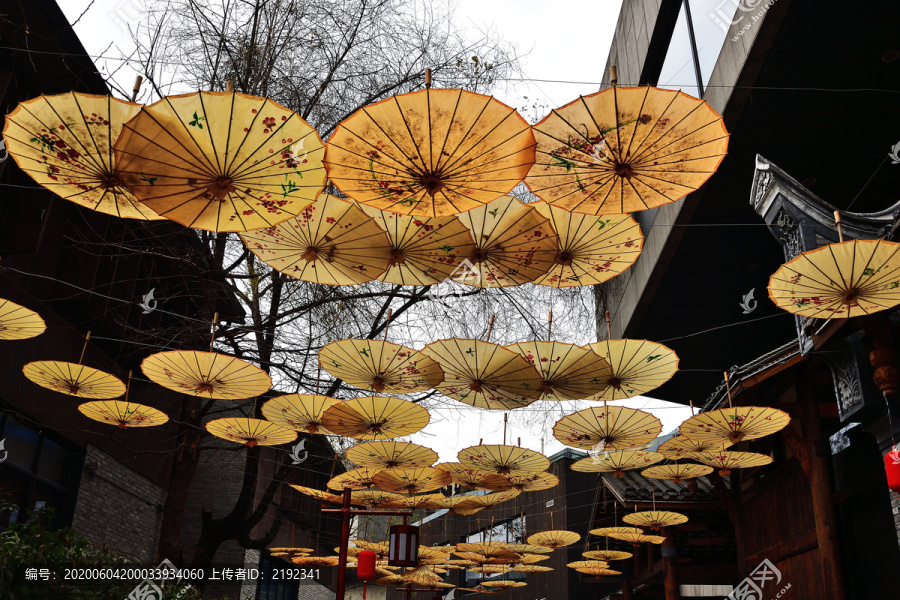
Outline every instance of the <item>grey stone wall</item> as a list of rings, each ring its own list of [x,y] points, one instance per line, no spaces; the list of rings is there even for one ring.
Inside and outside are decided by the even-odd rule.
[[[84,535],[96,545],[105,545],[128,557],[152,563],[155,559],[159,533],[166,496],[165,490],[89,443],[88,444],[73,517],[72,528]]]

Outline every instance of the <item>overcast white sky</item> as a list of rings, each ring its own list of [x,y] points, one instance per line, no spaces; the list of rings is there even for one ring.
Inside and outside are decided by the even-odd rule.
[[[457,26],[472,30],[491,28],[516,45],[523,58],[524,78],[531,80],[594,82],[589,84],[550,83],[530,81],[495,89],[495,97],[519,110],[536,102],[551,108],[561,106],[581,95],[597,92],[622,0],[568,0],[564,3],[551,0],[449,0],[455,11]],[[458,449],[477,444],[482,437],[486,443],[500,443],[503,435],[503,412],[467,408],[454,401],[433,409],[432,425],[410,439],[439,451],[441,462],[455,461]],[[96,57],[106,50],[108,55],[119,56],[119,51],[107,49],[111,42],[127,53],[132,44],[123,23],[140,17],[143,0],[94,0],[93,5],[74,27],[89,54]],[[513,421],[507,440],[512,444],[521,436],[522,445],[538,451],[543,447],[548,456],[564,448],[548,429],[536,425],[527,426],[523,421],[549,409],[570,413],[599,403],[580,402],[548,403],[540,402],[516,411],[521,416]],[[614,403],[649,410],[663,421],[663,434],[670,431],[691,414],[687,407],[645,398],[636,398],[629,401]],[[90,0],[58,0],[70,22],[74,22],[90,4]],[[117,78],[127,90],[131,88],[135,73],[125,68]]]

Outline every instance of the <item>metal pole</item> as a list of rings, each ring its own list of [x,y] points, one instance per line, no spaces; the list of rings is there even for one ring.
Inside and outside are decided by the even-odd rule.
[[[343,493],[343,500],[341,512],[342,517],[341,532],[341,539],[339,551],[339,567],[336,596],[336,600],[345,600],[346,574],[346,570],[350,530],[351,488],[344,488]]]

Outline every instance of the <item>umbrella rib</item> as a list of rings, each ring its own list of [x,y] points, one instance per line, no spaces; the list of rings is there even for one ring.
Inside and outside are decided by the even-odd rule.
[[[396,95],[391,97],[393,99],[402,121],[405,127],[410,140],[415,148],[417,156],[416,156],[421,162],[423,175],[428,168],[424,161],[425,161],[418,143],[413,134],[409,123]],[[388,136],[388,139],[394,144],[393,139]],[[415,163],[415,159],[411,162]],[[431,150],[429,147],[429,153]]]
[[[470,134],[474,130],[475,126],[484,114],[493,99],[492,97],[487,97],[484,103],[478,111],[477,115],[470,119],[468,129],[460,137],[458,142],[451,152],[448,153],[448,162],[441,167],[451,171],[456,165],[462,159],[485,138],[487,134],[475,143],[468,142],[466,151],[462,152],[456,159],[450,162],[452,157],[456,156],[459,151],[468,140]],[[462,97],[462,90],[458,90],[457,107]]]
[[[650,93],[650,88],[649,86],[645,88],[644,96],[641,101],[641,105],[636,114],[643,116],[643,111]],[[629,140],[628,147],[625,152],[625,156],[629,156],[635,137],[637,133],[637,124],[633,129]],[[651,128],[652,131],[652,125]]]
[[[689,111],[676,123],[668,130],[664,132],[650,144],[646,144],[647,140],[651,136],[647,136],[642,144],[643,150],[636,155],[633,159],[635,161],[643,160],[650,150],[668,136],[675,133],[678,126],[683,123],[703,106],[708,106],[702,101],[698,101],[693,108]],[[654,153],[667,147],[679,141],[690,137],[696,134],[701,130],[714,124],[721,123],[721,116],[716,119],[705,123],[697,127],[692,131],[684,133],[657,149]],[[660,116],[660,119],[665,114],[665,110]],[[666,109],[671,108],[671,103]]]
[[[639,163],[644,152],[648,148],[647,143],[654,131],[654,127],[650,126],[645,135],[638,145],[639,150],[636,155],[632,157],[633,164]],[[680,97],[680,93],[676,92],[657,90],[665,94],[670,94],[670,98],[658,117],[657,124],[673,106]],[[653,142],[650,146],[656,143],[669,132],[666,132]],[[675,126],[681,123],[684,118],[674,125],[670,131],[674,130]],[[649,86],[646,91],[649,95]],[[692,113],[688,113],[685,118],[691,114]]]
[[[72,140],[76,141],[83,151],[82,155],[91,162],[100,173],[104,172],[103,164],[97,164],[95,159],[91,152],[77,136],[66,126],[66,131],[68,131]],[[42,120],[34,113],[30,109],[27,105],[22,104],[23,109],[36,121],[49,131],[53,131],[53,127]],[[53,104],[48,101],[46,97],[43,97],[45,104],[60,121],[61,125],[66,125],[64,120],[59,114]],[[85,126],[97,152],[98,156],[100,154],[89,128],[85,122]],[[80,106],[74,92],[69,92],[73,97],[80,110]],[[34,136],[40,138],[39,133]],[[23,129],[28,130],[20,125]]]

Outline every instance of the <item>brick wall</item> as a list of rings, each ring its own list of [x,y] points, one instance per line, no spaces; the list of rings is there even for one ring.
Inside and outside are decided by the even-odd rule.
[[[93,544],[104,545],[131,558],[151,562],[155,560],[163,507],[166,499],[166,491],[96,447],[88,443],[71,527],[86,536]]]
[[[298,600],[334,600],[336,596],[335,592],[317,583],[301,583],[299,590]]]

